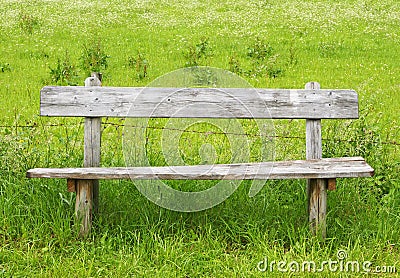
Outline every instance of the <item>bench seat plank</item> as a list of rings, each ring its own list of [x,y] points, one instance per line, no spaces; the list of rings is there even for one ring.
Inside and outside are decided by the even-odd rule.
[[[101,168],[97,167],[87,168],[37,168],[27,171],[27,178],[56,178],[79,179],[138,179],[142,180],[153,179],[162,179],[169,180],[173,179],[186,180],[239,180],[243,179],[248,180],[259,179],[257,180],[276,179],[311,179],[322,178],[326,179],[335,178],[369,177],[373,176],[374,172],[373,168],[367,164],[363,158],[359,157],[344,157],[340,158],[326,158],[318,160],[304,160],[250,163],[180,166],[146,167],[121,167]]]

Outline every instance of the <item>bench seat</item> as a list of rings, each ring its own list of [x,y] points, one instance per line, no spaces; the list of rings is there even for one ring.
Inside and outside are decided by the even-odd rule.
[[[289,179],[329,179],[340,178],[369,177],[373,176],[374,172],[373,168],[367,164],[362,157],[342,157],[340,158],[325,158],[318,160],[304,160],[286,161],[228,164],[181,166],[145,167],[114,167],[108,168],[104,167],[76,168],[38,168],[32,169],[27,172],[27,177],[32,178],[55,178],[78,179],[128,179],[149,180],[153,179],[178,180],[237,180],[242,179],[246,180]]]

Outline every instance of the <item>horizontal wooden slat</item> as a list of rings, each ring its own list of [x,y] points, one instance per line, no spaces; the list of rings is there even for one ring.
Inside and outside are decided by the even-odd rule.
[[[132,167],[126,168],[122,167],[112,168],[40,168],[32,169],[27,172],[27,177],[32,178],[56,178],[79,179],[137,179],[141,180],[148,179],[168,179],[191,180],[220,180],[255,179],[264,180],[269,179],[330,178],[357,177],[371,177],[375,171],[360,157],[344,158],[327,158],[319,160],[304,160],[254,163],[232,164],[201,165],[189,166],[153,167]]]
[[[121,87],[87,87],[62,86],[58,87],[44,87],[41,91],[41,115],[46,116],[118,117],[142,117],[207,118],[254,118],[303,119],[354,118],[358,118],[358,101],[357,92],[350,90],[301,90],[234,88],[153,88]]]

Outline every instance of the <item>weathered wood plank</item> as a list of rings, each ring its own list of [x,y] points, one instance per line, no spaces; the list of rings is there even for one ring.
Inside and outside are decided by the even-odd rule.
[[[41,91],[41,116],[48,116],[121,117],[147,117],[222,118],[251,118],[304,119],[353,118],[358,118],[358,101],[357,92],[350,90],[321,90],[317,93],[313,90],[255,89],[221,88],[165,88],[89,87],[62,86],[58,87],[44,87]]]
[[[38,168],[32,169],[27,172],[27,177],[32,178],[56,178],[79,179],[156,179],[202,180],[219,180],[223,179],[230,180],[244,179],[247,180],[258,179],[262,180],[271,179],[311,179],[321,178],[325,179],[336,178],[369,177],[373,175],[374,171],[361,157],[345,157],[341,158],[326,158],[319,160],[304,160],[250,163],[180,166],[148,167],[122,167],[100,168],[96,167],[84,168]]]
[[[327,202],[327,179],[308,179],[307,186],[308,208],[310,228],[313,234],[326,238],[326,224]],[[321,123],[321,119],[306,119],[306,159],[322,159],[322,146]],[[321,92],[319,82],[310,82],[305,85],[305,89],[313,90],[317,95]]]

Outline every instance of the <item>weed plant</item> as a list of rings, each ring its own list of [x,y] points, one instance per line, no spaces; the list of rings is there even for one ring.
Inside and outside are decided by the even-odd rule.
[[[108,60],[110,56],[106,54],[101,43],[101,39],[96,39],[98,40],[94,40],[89,44],[84,44],[82,54],[80,58],[82,71],[83,70],[88,77],[92,72],[101,72],[106,69],[107,69],[108,65]]]
[[[0,61],[0,72],[2,72],[11,71],[11,67],[9,63],[1,63]]]
[[[75,66],[70,60],[70,56],[68,52],[66,50],[64,59],[62,61],[59,57],[58,59],[55,68],[50,68],[50,71],[51,81],[58,85],[68,85],[72,86],[74,85],[78,85],[78,81],[79,77],[78,72]]]
[[[21,13],[20,15],[19,22],[19,26],[21,29],[23,31],[29,34],[32,34],[34,30],[40,26],[40,22],[38,18],[31,14],[27,13]]]
[[[128,63],[128,67],[134,70],[136,77],[137,80],[139,81],[147,77],[148,77],[148,62],[144,55],[144,54],[139,51],[138,51],[136,56],[130,56],[129,55],[127,65]]]
[[[211,48],[209,44],[209,39],[207,38],[202,38],[199,42],[194,45],[189,45],[185,51],[183,53],[185,60],[186,60],[185,65],[186,67],[207,66],[207,59],[211,57],[212,56],[212,52]]]

